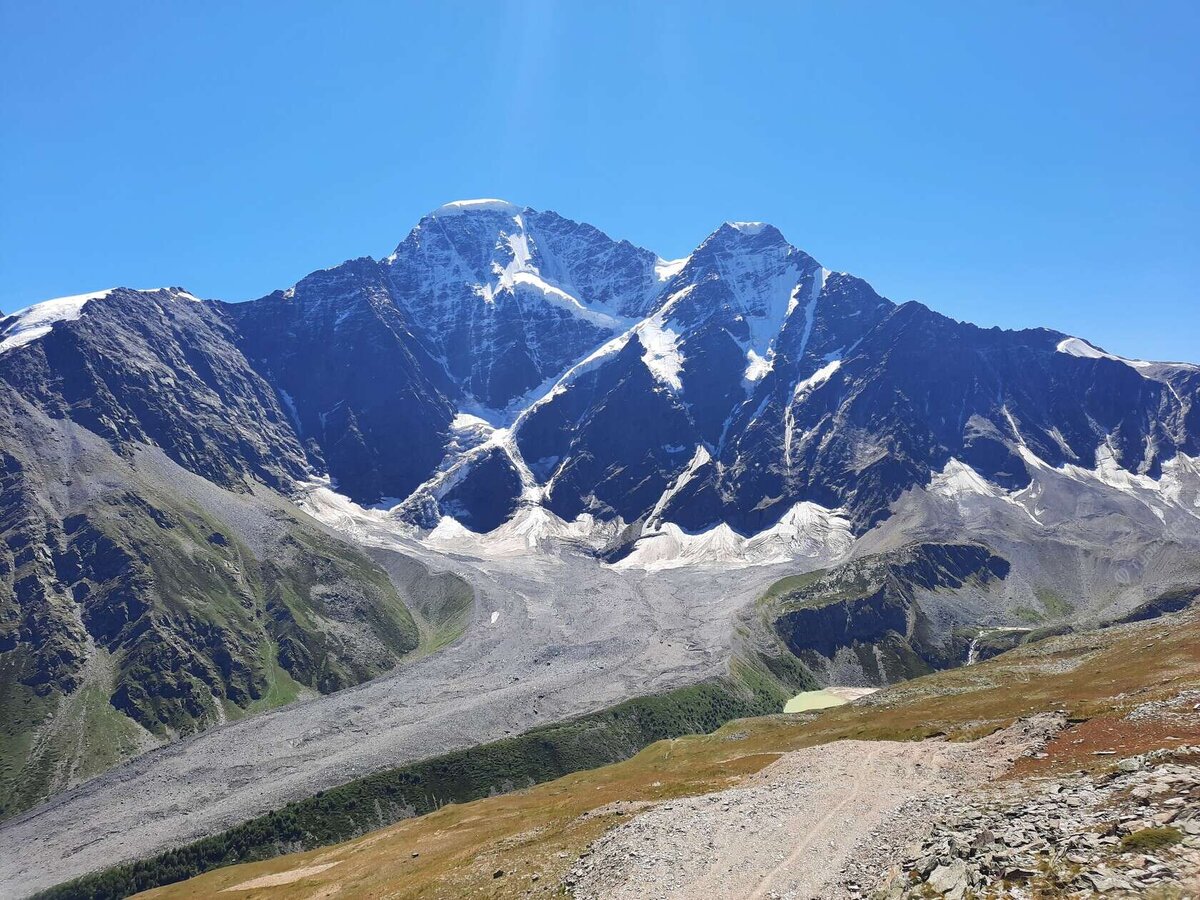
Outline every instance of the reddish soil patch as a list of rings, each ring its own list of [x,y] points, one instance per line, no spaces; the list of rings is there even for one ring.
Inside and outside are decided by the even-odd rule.
[[[1102,768],[1116,760],[1161,748],[1172,749],[1183,744],[1200,745],[1200,713],[1195,722],[1187,723],[1156,719],[1131,721],[1122,717],[1097,717],[1063,730],[1045,747],[1046,759],[1021,758],[1005,777],[1022,778],[1031,775],[1044,775],[1077,770]]]

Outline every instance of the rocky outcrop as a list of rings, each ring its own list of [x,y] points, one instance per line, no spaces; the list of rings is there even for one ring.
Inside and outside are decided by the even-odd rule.
[[[1120,759],[1111,772],[1097,776],[1086,773],[1028,782],[973,797],[965,805],[961,796],[920,812],[935,819],[933,830],[904,861],[901,874],[878,893],[888,897],[944,897],[956,900],[1006,888],[1006,895],[1082,897],[1099,895],[1150,896],[1156,891],[1187,889],[1200,867],[1200,747],[1186,746]]]
[[[762,614],[779,640],[809,667],[829,680],[831,670],[856,671],[865,684],[885,684],[955,665],[966,658],[967,641],[963,633],[933,628],[922,607],[922,599],[939,592],[953,593],[966,589],[986,592],[1009,573],[1009,563],[978,544],[915,544],[904,549],[848,562],[836,568],[782,580],[770,592]]]

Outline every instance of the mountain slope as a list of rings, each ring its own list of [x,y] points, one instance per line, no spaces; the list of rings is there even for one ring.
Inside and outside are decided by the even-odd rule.
[[[724,223],[685,259],[672,261],[555,214],[495,201],[458,201],[426,215],[388,258],[351,260],[246,304],[200,301],[182,289],[112,290],[46,303],[0,320],[0,695],[5,709],[0,784],[5,815],[155,745],[288,700],[372,680],[419,647],[444,646],[470,617],[461,590],[448,599],[435,573],[461,572],[515,603],[519,622],[480,620],[460,656],[404,683],[414,709],[455,701],[442,681],[479,666],[481,696],[501,692],[538,722],[551,715],[528,677],[536,637],[574,668],[562,678],[591,685],[586,702],[615,701],[657,679],[692,682],[729,662],[730,604],[772,567],[792,575],[920,545],[977,545],[1013,567],[954,610],[901,591],[883,599],[937,612],[921,635],[911,609],[897,635],[928,666],[958,665],[974,630],[1122,613],[1191,581],[1200,532],[1200,366],[1125,360],[1058,331],[981,329],[911,303],[896,306],[855,276],[830,271],[764,223]],[[421,734],[460,744],[500,728],[494,717],[464,726],[431,721]],[[822,679],[855,670],[844,657],[880,643],[870,636],[809,661]],[[380,748],[411,724],[394,694],[378,710]],[[295,721],[321,717],[342,706],[316,698]],[[400,560],[417,556],[435,574],[409,579]],[[637,659],[636,678],[603,674]],[[315,754],[343,737],[315,736]],[[678,631],[678,646],[650,644]]]
[[[0,351],[0,705],[0,812],[6,815],[164,741],[310,693],[334,691],[385,672],[419,644],[416,624],[395,587],[377,565],[272,492],[308,474],[308,463],[270,389],[247,364],[220,309],[171,292],[116,291],[90,301],[79,319],[59,321],[44,337]]]
[[[711,734],[657,742],[629,760],[523,790],[446,807],[430,814],[402,821],[338,845],[217,869],[192,880],[151,890],[145,896],[164,900],[212,894],[257,882],[262,897],[294,897],[297,891],[361,890],[405,897],[485,895],[499,897],[582,895],[601,873],[597,859],[613,829],[635,830],[638,850],[625,861],[633,874],[666,872],[685,884],[709,872],[713,860],[745,845],[749,815],[771,809],[772,797],[747,797],[740,809],[731,793],[763,784],[762,770],[784,755],[808,748],[853,748],[850,768],[836,781],[816,767],[801,768],[785,796],[817,790],[830,839],[862,835],[841,821],[859,810],[850,796],[854,774],[870,768],[879,751],[935,749],[980,754],[1003,772],[1013,761],[998,754],[999,728],[1022,732],[1021,717],[1065,713],[1070,723],[1047,747],[1028,747],[1009,773],[1011,780],[1049,778],[1086,770],[1100,783],[1113,781],[1113,750],[1126,757],[1158,750],[1159,760],[1182,745],[1196,745],[1200,732],[1183,718],[1184,701],[1198,686],[1200,622],[1193,611],[1167,620],[1047,639],[972,667],[941,672],[889,688],[859,702],[814,713],[741,719]],[[679,868],[676,854],[644,852],[656,834],[643,813],[663,814],[703,807],[703,820],[671,823],[690,852],[697,842],[686,838],[724,826],[735,839],[704,851],[695,868]],[[860,890],[903,860],[911,827],[932,823],[911,813],[887,824],[897,840],[873,833],[865,845],[866,871],[850,873]],[[796,847],[796,835],[782,836],[763,862],[772,871]],[[960,813],[969,781],[939,785],[939,794],[954,793],[950,814]],[[1022,881],[1054,873],[1049,867],[1012,876]],[[899,778],[920,782],[930,774],[906,768]],[[1029,821],[1028,807],[1010,810],[1010,820]],[[1053,816],[1056,828],[1072,825],[1068,812]],[[884,801],[904,788],[899,784],[880,793]],[[841,815],[827,816],[850,795]],[[755,834],[769,834],[773,825],[765,821]],[[1136,866],[1136,856],[1109,864]],[[848,847],[827,848],[841,860]],[[822,866],[785,869],[803,873]],[[939,772],[926,758],[921,768]],[[117,869],[113,881],[130,877]]]

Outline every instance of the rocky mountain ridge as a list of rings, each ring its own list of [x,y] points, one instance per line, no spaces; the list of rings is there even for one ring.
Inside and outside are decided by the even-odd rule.
[[[458,201],[426,215],[388,258],[350,260],[253,302],[200,301],[182,288],[116,289],[51,301],[0,319],[0,699],[5,713],[0,780],[6,814],[156,744],[311,693],[335,691],[385,673],[410,654],[454,639],[430,623],[469,620],[460,590],[447,613],[436,578],[397,576],[359,548],[432,561],[433,572],[456,571],[465,558],[501,582],[537,553],[581,556],[613,581],[668,569],[770,565],[801,571],[921,543],[977,543],[1013,566],[1000,591],[953,594],[927,640],[914,613],[886,636],[904,654],[919,644],[934,665],[955,664],[972,627],[1124,610],[1193,581],[1189,564],[1200,541],[1200,366],[1124,360],[1065,333],[975,328],[913,303],[894,305],[857,277],[829,271],[766,223],[724,223],[685,259],[671,261],[562,216],[495,201]]]
[[[50,372],[77,341],[108,342],[104,353],[155,359],[166,368],[145,404],[165,409],[84,411],[86,425],[118,442],[151,438],[191,470],[220,481],[244,470],[274,487],[296,486],[310,473],[327,473],[353,501],[393,507],[396,518],[429,530],[448,516],[475,533],[493,531],[523,508],[542,507],[567,523],[584,516],[659,533],[669,523],[693,534],[724,525],[744,537],[772,528],[801,503],[840,513],[859,535],[881,520],[901,494],[955,465],[1010,493],[1029,487],[1031,466],[1106,468],[1157,480],[1175,457],[1200,455],[1200,366],[1122,360],[1068,335],[1042,330],[1010,332],[958,323],[915,303],[893,305],[850,274],[829,272],[767,224],[727,222],[685,259],[670,263],[586,225],[501,201],[461,201],[432,212],[385,260],[359,259],[313,274],[285,291],[242,304],[171,304],[173,318],[210,328],[244,368],[225,386],[220,372],[159,392],[181,365],[156,344],[116,343],[114,320],[136,323],[151,312],[133,306],[162,294],[117,290],[83,304],[70,319],[4,355],[31,369],[18,380],[33,391],[59,384]],[[199,388],[215,390],[214,408],[246,409],[234,436],[212,426],[192,429],[194,452],[184,453],[180,434],[150,434],[129,421],[151,415],[164,422]],[[65,409],[77,395],[104,394],[97,379],[83,379],[40,401]],[[135,396],[139,387],[116,373],[102,388]],[[246,429],[261,426],[266,445],[255,449]],[[27,313],[0,324],[7,335]]]

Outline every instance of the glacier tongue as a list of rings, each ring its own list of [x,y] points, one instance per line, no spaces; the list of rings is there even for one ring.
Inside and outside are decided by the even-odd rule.
[[[690,533],[673,523],[667,522],[643,533],[630,554],[615,564],[621,568],[633,568],[653,571],[689,566],[707,566],[736,567],[773,564],[798,560],[831,563],[848,553],[853,544],[849,521],[837,511],[829,510],[811,502],[801,502],[792,507],[776,525],[750,537],[741,537],[724,522],[700,533]]]

